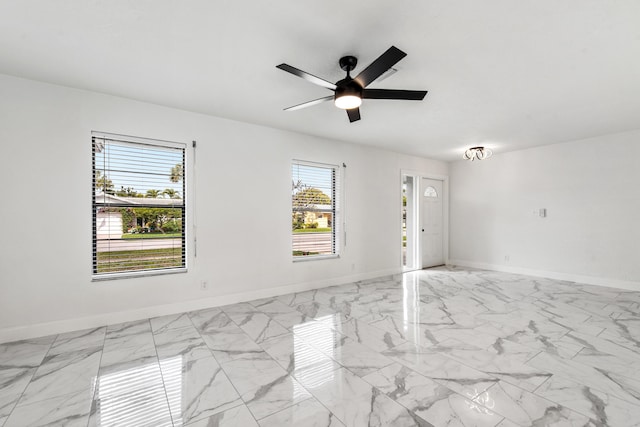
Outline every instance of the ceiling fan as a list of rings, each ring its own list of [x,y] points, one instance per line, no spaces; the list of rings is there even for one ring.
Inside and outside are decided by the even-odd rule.
[[[367,86],[393,67],[399,61],[407,55],[393,45],[353,79],[349,73],[356,68],[357,58],[353,56],[347,56],[340,58],[339,63],[341,69],[347,72],[347,77],[335,83],[330,82],[284,63],[276,66],[278,68],[315,84],[334,91],[334,95],[324,97],[286,108],[285,111],[291,111],[316,105],[333,99],[336,107],[346,110],[350,123],[361,119],[359,108],[363,99],[419,100],[423,100],[428,91],[379,89],[367,89]]]

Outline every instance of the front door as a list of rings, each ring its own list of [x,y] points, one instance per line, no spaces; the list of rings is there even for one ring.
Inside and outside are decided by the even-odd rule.
[[[444,265],[443,216],[443,181],[424,178],[422,178],[421,198],[422,224],[421,228],[422,252],[422,268]]]

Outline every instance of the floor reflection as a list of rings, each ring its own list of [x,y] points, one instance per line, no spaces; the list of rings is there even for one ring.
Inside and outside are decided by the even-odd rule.
[[[338,342],[341,336],[338,332],[341,328],[340,315],[327,315],[316,319],[315,321],[293,326],[294,353],[296,372],[296,377],[306,384],[318,387],[323,384],[334,380],[335,372],[335,364],[325,357],[320,357],[317,351],[334,360],[339,360],[340,346]],[[309,346],[308,341],[313,342],[313,347]]]
[[[420,345],[422,339],[422,335],[418,326],[420,322],[420,313],[421,309],[420,298],[420,282],[418,274],[409,272],[402,276],[403,300],[403,331],[406,339]]]
[[[164,389],[162,377],[157,361],[139,366],[99,375],[96,380],[96,391],[92,413],[93,425],[104,426],[139,426],[143,425],[156,426],[173,426],[167,406],[167,400]]]

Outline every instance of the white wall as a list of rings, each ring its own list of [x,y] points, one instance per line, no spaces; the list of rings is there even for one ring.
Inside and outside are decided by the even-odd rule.
[[[342,143],[88,92],[0,75],[0,138],[2,197],[0,212],[0,341],[4,341],[185,310],[297,289],[303,289],[400,271],[400,169],[447,175],[448,164],[350,144]],[[188,273],[142,278],[97,282],[91,282],[91,151],[90,134],[92,130],[183,142],[198,141],[196,176],[191,168],[189,194],[191,217],[197,220],[197,258],[194,258],[193,241],[189,242]],[[347,165],[346,185],[348,244],[340,259],[295,263],[291,262],[290,219],[290,160],[297,159]],[[209,280],[209,290],[200,290],[200,280]],[[192,166],[193,158],[189,151],[188,166]]]
[[[583,281],[589,283],[640,289],[640,130],[501,154],[480,162],[457,161],[450,165],[450,237],[451,263]],[[546,208],[548,217],[542,219],[532,213],[538,208]]]

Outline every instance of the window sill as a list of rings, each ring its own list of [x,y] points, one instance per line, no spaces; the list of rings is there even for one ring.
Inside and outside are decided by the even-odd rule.
[[[301,262],[320,260],[335,259],[340,258],[340,254],[333,254],[331,255],[322,255],[308,256],[294,257],[293,260],[294,263]]]
[[[92,282],[111,281],[109,280],[128,279],[142,277],[165,275],[174,274],[185,273],[188,271],[187,268],[172,268],[174,269],[153,270],[134,272],[110,273],[105,273],[96,275],[92,275]]]

